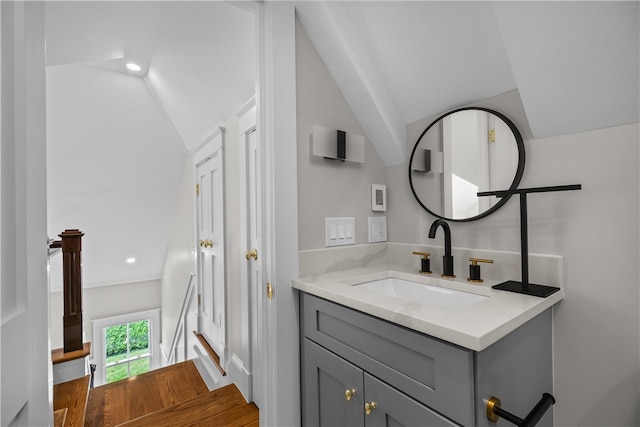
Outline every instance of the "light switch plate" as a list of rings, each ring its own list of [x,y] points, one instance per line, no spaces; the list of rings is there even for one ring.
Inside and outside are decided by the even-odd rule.
[[[380,216],[376,217],[368,217],[369,243],[380,242],[387,241],[387,225],[386,216]]]
[[[325,246],[329,247],[333,246],[350,245],[355,244],[355,218],[351,217],[345,217],[343,218],[325,218]]]

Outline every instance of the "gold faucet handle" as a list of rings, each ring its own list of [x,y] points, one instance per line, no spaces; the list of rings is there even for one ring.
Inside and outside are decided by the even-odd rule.
[[[430,266],[430,258],[429,260],[430,253],[426,252],[414,251],[412,253],[415,255],[421,256],[422,257],[421,262],[421,267],[419,271],[422,274],[431,274],[432,272]]]
[[[490,259],[472,258],[468,258],[471,263],[469,267],[469,277],[466,279],[470,282],[475,283],[481,283],[484,281],[481,277],[481,269],[477,262],[488,263],[493,263],[494,261]]]
[[[469,261],[471,261],[471,265],[475,266],[479,265],[476,263],[480,262],[487,263],[494,263],[494,261],[490,259],[471,258],[469,258]]]

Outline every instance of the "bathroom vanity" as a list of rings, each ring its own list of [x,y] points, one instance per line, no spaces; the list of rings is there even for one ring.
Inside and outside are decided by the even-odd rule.
[[[552,306],[563,298],[562,290],[550,298],[539,298],[490,289],[491,281],[481,285],[472,285],[457,279],[435,279],[391,266],[377,266],[332,273],[294,280],[294,287],[300,290],[302,393],[303,426],[407,425],[436,426],[478,426],[513,425],[502,419],[495,424],[487,419],[487,401],[492,397],[500,398],[503,409],[523,417],[530,411],[544,393],[553,391],[552,364]],[[403,281],[432,288],[425,294],[403,294],[401,289],[385,283],[387,279],[396,284]],[[553,410],[549,409],[538,425],[553,425]]]

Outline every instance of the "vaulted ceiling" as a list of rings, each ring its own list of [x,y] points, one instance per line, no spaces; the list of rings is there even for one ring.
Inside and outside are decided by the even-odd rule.
[[[48,201],[48,232],[51,239],[67,228],[78,228],[86,234],[83,240],[83,279],[86,286],[125,283],[159,278],[173,221],[184,165],[189,151],[201,143],[253,96],[255,89],[255,16],[249,11],[226,2],[138,2],[46,2]],[[58,289],[61,274],[52,271],[52,289]],[[139,72],[129,71],[125,66],[130,61],[142,66]],[[135,263],[126,263],[127,258],[136,258]]]
[[[406,157],[405,124],[511,90],[518,88],[534,138],[573,133],[638,121],[640,88],[639,29],[640,15],[638,2],[516,1],[481,2],[472,1],[302,2],[297,3],[298,17],[367,135],[387,165],[405,163]]]
[[[186,154],[204,140],[255,93],[255,15],[231,1],[134,2],[46,2],[47,50],[48,177],[49,233],[52,238],[67,227],[84,230],[84,278],[89,285],[131,282],[159,277],[173,218],[173,212]],[[387,166],[406,162],[405,127],[408,123],[515,89],[519,90],[533,136],[539,138],[637,122],[640,114],[639,2],[402,1],[296,2],[298,18],[376,150]],[[143,68],[137,75],[123,68],[126,62],[135,61]],[[135,265],[124,264],[127,257],[137,257]]]

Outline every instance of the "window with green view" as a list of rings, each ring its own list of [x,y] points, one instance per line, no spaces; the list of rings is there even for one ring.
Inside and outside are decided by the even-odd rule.
[[[149,319],[139,321],[111,326],[104,328],[105,338],[106,361],[105,366],[105,383],[109,383],[144,373],[150,371],[150,363],[151,355],[149,343]]]

